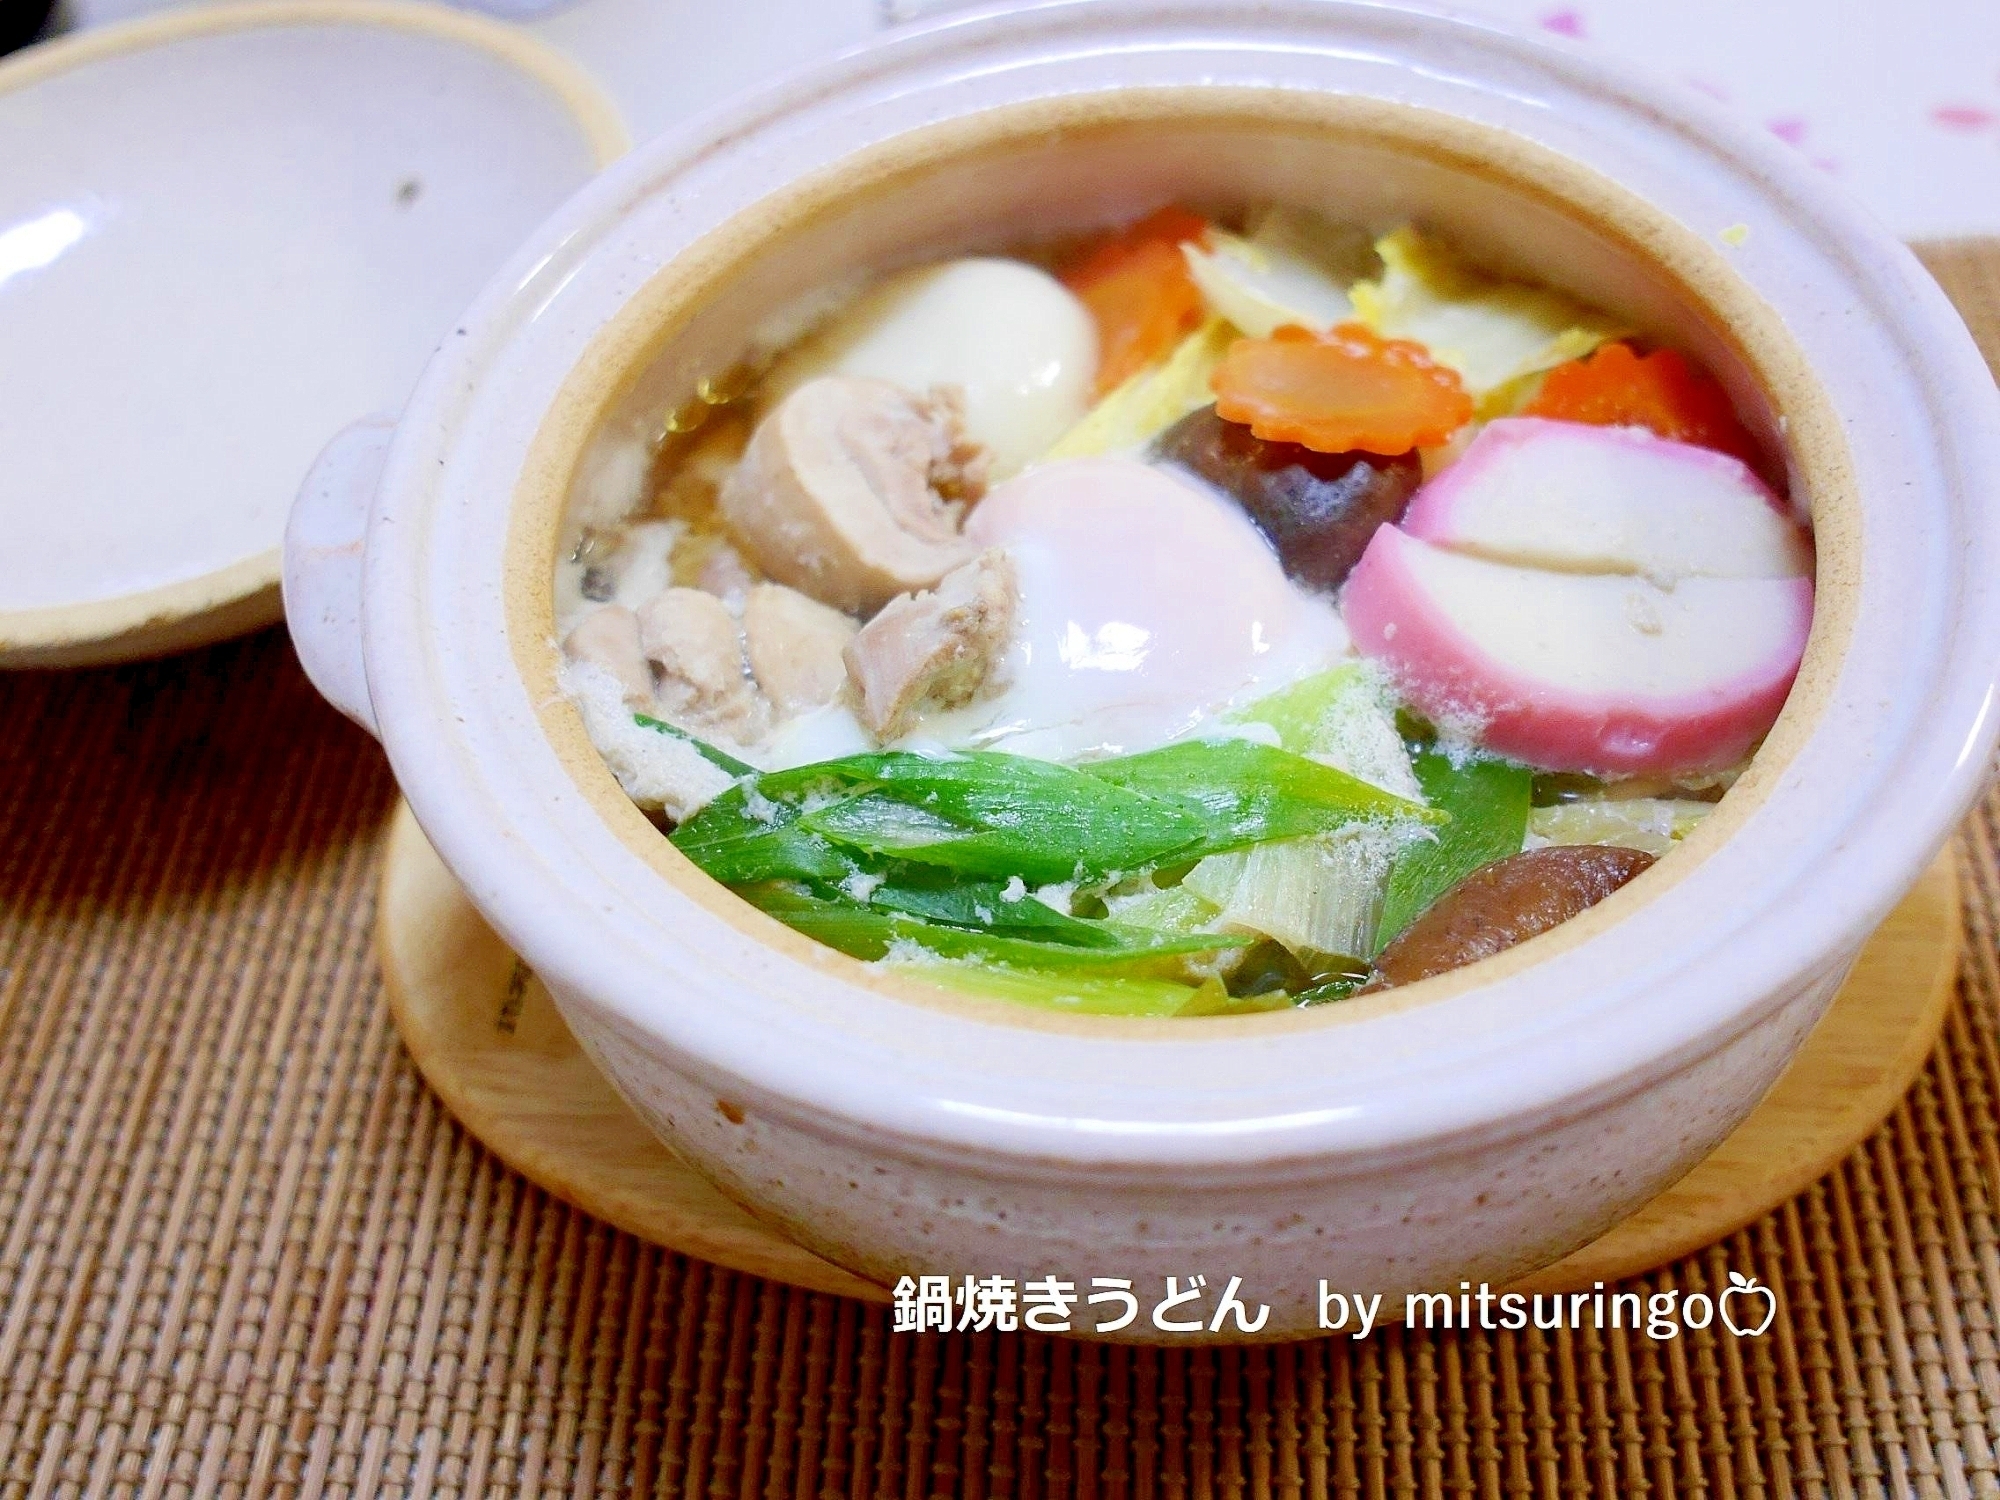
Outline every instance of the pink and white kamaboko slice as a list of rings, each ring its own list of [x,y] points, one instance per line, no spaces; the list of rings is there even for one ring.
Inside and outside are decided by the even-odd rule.
[[[1386,665],[1412,703],[1442,724],[1461,727],[1488,748],[1542,767],[1605,774],[1681,774],[1726,768],[1747,755],[1773,722],[1796,674],[1811,625],[1813,592],[1810,545],[1779,499],[1736,459],[1636,431],[1527,419],[1491,423],[1460,460],[1414,499],[1401,527],[1381,527],[1348,582],[1343,609],[1358,650]]]
[[[1673,774],[1727,767],[1744,757],[1775,719],[1796,673],[1812,619],[1812,583],[1806,578],[1687,578],[1668,588],[1635,576],[1567,574],[1513,566],[1450,552],[1386,526],[1380,530],[1349,581],[1344,614],[1359,650],[1386,663],[1409,699],[1443,726],[1466,729],[1491,750],[1547,768],[1623,774]]]
[[[1726,454],[1661,438],[1643,429],[1605,427],[1533,418],[1495,420],[1480,432],[1459,460],[1418,493],[1401,522],[1406,533],[1447,548],[1528,567],[1570,572],[1642,574],[1652,578],[1713,577],[1782,578],[1810,575],[1813,556],[1805,533],[1780,499],[1740,461]]]

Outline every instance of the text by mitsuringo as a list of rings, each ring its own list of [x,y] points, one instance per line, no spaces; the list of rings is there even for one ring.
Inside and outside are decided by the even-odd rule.
[[[1268,1323],[1270,1307],[1246,1295],[1240,1275],[1213,1289],[1207,1276],[1166,1277],[1158,1295],[1129,1277],[1093,1277],[1085,1284],[1057,1277],[905,1276],[892,1288],[894,1332],[1000,1331],[1112,1333],[1131,1328],[1173,1335],[1257,1333]],[[1714,1325],[1738,1337],[1761,1337],[1777,1315],[1776,1293],[1753,1278],[1731,1271],[1728,1284],[1713,1295],[1702,1291],[1608,1291],[1600,1281],[1589,1291],[1554,1293],[1496,1292],[1486,1283],[1461,1282],[1458,1292],[1408,1293],[1400,1310],[1403,1324],[1419,1330],[1630,1329],[1658,1342]],[[1393,1306],[1385,1317],[1383,1295],[1345,1292],[1320,1279],[1317,1294],[1317,1328],[1361,1340],[1395,1317]]]

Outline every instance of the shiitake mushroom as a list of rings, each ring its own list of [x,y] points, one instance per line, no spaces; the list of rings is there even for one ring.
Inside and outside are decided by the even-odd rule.
[[[1157,454],[1229,494],[1273,545],[1288,576],[1309,587],[1332,589],[1344,581],[1380,525],[1398,520],[1421,480],[1421,462],[1415,453],[1389,457],[1362,452],[1323,454],[1298,444],[1263,441],[1242,425],[1223,420],[1210,405],[1177,422],[1157,439]]]
[[[1563,923],[1614,892],[1649,867],[1655,858],[1644,851],[1616,846],[1553,846],[1525,851],[1483,865],[1438,899],[1378,954],[1371,989],[1416,982],[1487,958]]]

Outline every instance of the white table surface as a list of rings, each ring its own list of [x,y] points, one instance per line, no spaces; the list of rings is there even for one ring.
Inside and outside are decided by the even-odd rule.
[[[1779,135],[1860,196],[1893,230],[1907,237],[2000,232],[2000,0],[1459,0],[1458,10],[1633,57],[1722,101]],[[496,0],[461,0],[470,8],[518,18],[594,70],[626,111],[635,136],[643,138],[736,91],[827,51],[862,42],[899,17],[942,14],[964,0]],[[68,0],[71,23],[86,27],[195,0]]]
[[[1906,238],[2000,232],[2000,0],[1460,0],[1455,9],[1628,56],[1708,94],[1780,136],[1863,199],[1888,226]]]

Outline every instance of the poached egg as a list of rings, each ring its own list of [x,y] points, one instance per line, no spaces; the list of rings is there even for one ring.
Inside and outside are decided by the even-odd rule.
[[[976,545],[1008,550],[1017,568],[1019,593],[1014,633],[998,671],[999,691],[974,705],[925,717],[910,738],[957,749],[981,747],[1050,759],[1135,753],[1167,743],[1349,654],[1349,637],[1330,598],[1305,592],[1286,576],[1269,544],[1235,505],[1187,476],[1128,458],[1094,457],[1042,464],[993,489],[973,511],[965,533]]]

